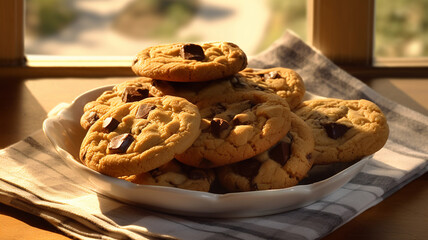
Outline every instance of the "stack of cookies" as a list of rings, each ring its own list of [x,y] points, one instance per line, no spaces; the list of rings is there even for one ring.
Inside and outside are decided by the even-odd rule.
[[[247,68],[247,55],[235,44],[224,42],[199,44],[172,44],[149,47],[140,52],[131,66],[138,78],[125,81],[102,93],[97,99],[86,104],[80,124],[88,132],[81,145],[80,161],[93,170],[138,184],[166,186],[209,192],[237,192],[284,188],[294,186],[306,177],[313,164],[327,164],[344,161],[356,161],[379,150],[386,142],[389,131],[385,116],[375,104],[366,100],[317,99],[304,101],[305,89],[303,80],[295,71],[285,68],[275,68],[259,70]]]

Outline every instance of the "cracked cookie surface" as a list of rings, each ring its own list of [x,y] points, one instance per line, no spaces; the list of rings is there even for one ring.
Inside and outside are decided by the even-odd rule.
[[[389,129],[386,118],[379,107],[375,104],[367,100],[344,100],[340,99],[327,98],[304,101],[294,112],[303,119],[312,129],[315,141],[315,148],[313,156],[315,164],[327,164],[335,162],[350,162],[372,154],[381,149],[386,142],[389,134]]]
[[[290,69],[277,67],[279,68],[273,68],[261,70],[256,70],[248,68],[230,77],[203,82],[172,82],[155,80],[154,83],[158,89],[164,92],[169,92],[171,95],[183,97],[194,103],[208,99],[217,97],[218,95],[229,94],[234,94],[235,92],[256,90],[276,94],[285,99],[288,103],[291,109],[293,109],[301,103],[305,93],[305,87],[302,78],[294,71]]]
[[[185,98],[196,105],[199,102],[208,100],[219,97],[218,96],[234,94],[237,91],[233,85],[233,77],[227,77],[229,78],[218,79],[210,81],[200,82],[170,82],[166,81],[158,80],[153,81],[153,84],[161,91],[168,94]]]
[[[312,157],[312,152],[314,148],[314,139],[312,133],[312,129],[301,119],[296,114],[291,114],[291,127],[287,135],[276,144],[268,150],[252,158],[236,163],[220,167],[216,169],[219,181],[224,188],[230,192],[252,191],[284,188],[293,186],[299,183],[306,175],[311,168],[313,163]]]
[[[232,95],[220,95],[215,98],[206,101],[202,101],[197,104],[202,118],[201,125],[201,133],[192,146],[183,153],[176,156],[177,160],[191,166],[202,168],[211,168],[228,164],[244,160],[267,150],[286,135],[290,127],[290,110],[286,101],[279,96],[258,91],[245,91],[243,92],[237,92]]]
[[[151,97],[137,102],[126,103],[113,108],[105,114],[91,126],[82,142],[80,150],[80,160],[88,167],[104,174],[116,177],[133,175],[152,170],[172,160],[175,154],[181,153],[191,146],[200,133],[201,118],[197,107],[185,99],[171,96]]]
[[[154,96],[159,97],[166,95],[173,90],[164,85],[162,90],[157,88],[153,83],[153,79],[141,77],[129,80],[128,80],[114,86],[111,90],[103,92],[96,100],[88,102],[84,107],[84,112],[80,120],[80,124],[86,131],[103,115],[107,112],[113,107],[129,102],[137,101],[141,100],[145,98]]]
[[[253,85],[252,86],[261,90],[268,91],[272,91],[283,98],[286,99],[292,110],[299,105],[302,101],[305,93],[305,88],[304,83],[302,79],[298,73],[291,69],[279,67],[275,68],[263,69],[258,70],[250,68],[248,68],[240,72],[236,76],[238,80],[245,84]]]
[[[247,64],[247,59],[246,55],[237,45],[227,42],[214,42],[212,43],[193,44],[179,43],[153,46],[145,49],[138,53],[134,62],[132,65],[132,69],[136,75],[162,80],[184,82],[194,82],[214,80],[230,76],[244,69]]]

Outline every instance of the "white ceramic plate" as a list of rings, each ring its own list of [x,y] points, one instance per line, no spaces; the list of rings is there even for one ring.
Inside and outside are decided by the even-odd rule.
[[[97,192],[122,201],[147,207],[149,209],[190,216],[219,217],[245,217],[267,215],[295,209],[312,203],[331,193],[342,186],[354,177],[362,168],[370,157],[365,158],[355,163],[337,164],[322,166],[314,166],[309,173],[309,177],[300,185],[284,189],[222,194],[207,193],[168,187],[138,185],[101,174],[86,167],[78,161],[79,146],[86,132],[80,126],[80,118],[83,112],[83,107],[87,102],[95,99],[104,91],[112,88],[112,86],[105,86],[86,92],[79,96],[70,104],[62,104],[52,110],[43,124],[43,130],[58,152],[61,157],[60,161],[65,161],[68,166],[81,174],[83,178],[88,179],[88,186]],[[308,93],[306,99],[319,97]]]

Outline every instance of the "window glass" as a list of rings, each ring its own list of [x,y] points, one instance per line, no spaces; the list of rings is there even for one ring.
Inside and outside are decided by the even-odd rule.
[[[428,0],[376,0],[375,33],[375,57],[415,57],[428,56]]]
[[[238,44],[248,55],[255,54],[265,49],[275,40],[280,37],[287,28],[291,29],[304,39],[306,38],[306,0],[171,0],[26,0],[26,25],[25,46],[26,54],[40,55],[97,56],[127,56],[132,55],[144,48],[153,45],[175,42],[196,42],[229,41]]]

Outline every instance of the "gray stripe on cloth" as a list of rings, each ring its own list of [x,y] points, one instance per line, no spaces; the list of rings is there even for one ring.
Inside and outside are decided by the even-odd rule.
[[[428,153],[423,153],[425,152],[418,151],[418,149],[415,149],[411,146],[406,146],[392,139],[388,139],[387,144],[386,142],[385,148],[386,148],[394,152],[403,156],[411,157],[416,158],[425,159],[423,160],[428,161]]]
[[[104,221],[94,215],[87,212],[83,209],[70,205],[62,203],[47,201],[22,189],[18,189],[9,185],[5,185],[4,181],[0,181],[0,202],[1,202],[41,217],[47,220],[55,226],[65,228],[75,237],[82,238],[78,232],[88,229],[89,234],[94,233],[99,233],[99,239],[148,239],[146,237],[160,239],[171,239],[170,236],[157,235],[146,231],[145,232],[141,231],[138,234],[132,231],[126,230],[115,223],[111,221]],[[9,200],[5,200],[4,196],[9,196],[11,196]],[[8,194],[5,189],[12,193],[13,194]]]
[[[147,210],[150,208],[146,208],[130,205],[122,205],[120,206],[112,209],[104,210],[102,209],[104,215],[110,217],[108,218],[114,219],[115,222],[120,225],[125,225],[131,223],[135,223],[147,216],[150,216],[158,214],[157,213],[153,211]],[[101,204],[101,208],[103,207]]]
[[[239,219],[218,219],[196,218],[186,218],[186,221],[184,222],[180,219],[173,220],[176,223],[184,226],[191,229],[197,230],[201,232],[214,233],[204,239],[270,239],[305,239],[302,235],[290,232],[285,232],[280,229],[277,229],[266,226],[262,226],[255,224],[250,223],[244,220],[244,222]],[[269,215],[264,217],[269,219]]]
[[[375,186],[380,188],[386,191],[390,188],[389,187],[397,182],[397,180],[391,177],[375,175],[362,172],[361,172],[357,174],[357,176],[352,179],[351,179],[350,183],[368,186]]]
[[[198,222],[193,221],[192,218],[188,218],[174,215],[160,214],[150,216],[146,216],[142,218],[137,222],[134,222],[134,224],[143,225],[151,231],[158,232],[165,234],[170,234],[174,233],[174,237],[175,236],[181,239],[192,239],[195,235],[199,236],[199,239],[207,239],[212,236],[216,236],[220,239],[239,239],[237,237],[224,232],[225,230],[224,228],[210,225],[202,225]],[[168,225],[168,228],[163,227]]]
[[[59,169],[58,165],[49,164],[50,161],[35,159],[37,158],[32,157],[31,151],[32,149],[27,149],[23,151],[22,147],[13,146],[7,149],[10,154],[6,156],[8,158],[15,160],[16,162],[20,162],[24,163],[29,159],[33,160],[33,164],[35,163],[39,164],[50,171],[49,174],[40,175],[45,179],[49,178],[56,179],[59,177],[74,183],[75,184],[63,183],[66,181],[54,181],[48,186],[45,187],[49,188],[54,188],[54,186],[58,186],[58,192],[62,192],[67,189],[77,188],[81,191],[88,192],[92,192],[87,189],[80,186],[81,182],[70,176]],[[38,175],[40,174],[38,166],[32,166],[34,167],[27,170],[27,174],[32,172]],[[15,175],[13,176],[16,178],[20,178],[24,180],[30,176]],[[60,163],[63,167],[67,168],[64,163]],[[1,155],[0,155],[0,159],[5,157]],[[42,150],[42,153],[46,154],[46,152]],[[50,155],[48,156],[45,155],[44,157],[51,157]],[[36,149],[40,151],[42,149]],[[40,189],[43,186],[39,186]],[[76,190],[74,189],[73,192]],[[56,157],[59,158],[59,156]]]
[[[7,150],[14,151],[14,153],[10,152],[11,154],[6,157],[13,159],[17,162],[25,163],[25,161],[29,159],[33,160],[33,162],[41,165],[44,167],[48,168],[51,172],[59,175],[70,180],[74,179],[70,178],[65,174],[62,171],[58,170],[58,166],[53,165],[49,164],[50,162],[45,159],[41,160],[36,158],[32,156],[34,153],[34,149],[25,149],[13,147],[11,147]],[[50,158],[50,156],[43,155],[43,157],[47,157]],[[64,165],[66,164],[60,163],[60,165]],[[37,168],[33,170],[37,172]],[[43,154],[47,154],[46,153],[42,151]]]
[[[385,199],[403,187],[415,179],[423,175],[428,172],[428,164],[425,164],[422,171],[416,171],[412,174],[408,174],[411,175],[403,181],[396,185],[392,187],[386,192],[382,195],[382,199]]]
[[[292,211],[286,213],[288,214],[278,214],[270,216],[269,219],[280,222],[286,222],[292,225],[302,226],[311,229],[316,232],[321,236],[329,232],[333,229],[338,225],[342,225],[343,221],[342,217],[336,214],[332,213],[325,212],[318,210],[313,210],[305,207]]]
[[[230,236],[237,239],[270,239],[274,240],[278,239],[282,239],[277,236],[279,231],[278,230],[252,224],[243,224],[239,222],[232,222],[224,220],[225,221],[214,221],[204,224],[207,225],[223,228],[224,229],[220,234]],[[213,235],[207,239],[218,239],[219,236]],[[292,236],[295,240],[298,235],[287,233]]]
[[[375,161],[368,161],[365,166],[366,168],[375,169],[379,169],[391,171],[396,171],[404,173],[405,171],[406,170],[398,169],[390,165],[388,165],[383,162],[374,160]],[[377,175],[379,175],[378,173]],[[364,172],[364,169],[363,170]]]
[[[250,223],[267,227],[274,229],[280,230],[281,235],[284,235],[284,232],[287,232],[287,237],[291,239],[291,236],[296,236],[293,238],[298,238],[312,239],[317,237],[320,235],[314,229],[303,226],[296,225],[287,223],[288,222],[282,222],[276,221],[268,217],[264,217],[262,218],[245,218],[240,221],[244,224],[249,223]]]
[[[23,140],[23,141],[27,143],[32,147],[37,150],[50,156],[50,157],[58,159],[60,157],[53,147],[52,149],[50,145],[48,145],[49,149],[47,148],[38,141],[36,140],[31,136],[28,137]]]
[[[349,205],[340,203],[339,204],[336,200],[335,202],[324,200],[320,200],[315,203],[319,204],[323,204],[325,206],[324,209],[332,206],[336,207],[340,207],[346,210],[350,215],[354,215],[357,214],[358,211],[353,207]],[[353,190],[356,191],[358,190]]]
[[[342,217],[336,214],[319,210],[315,210],[302,208],[286,213],[288,214],[278,214],[267,216],[260,218],[272,222],[285,228],[278,228],[266,226],[261,226],[255,223],[251,223],[248,219],[241,220],[229,219],[219,219],[191,218],[187,218],[187,220],[185,226],[202,231],[207,231],[214,232],[213,229],[216,229],[217,234],[205,239],[218,239],[218,233],[236,238],[243,234],[242,239],[311,239],[305,237],[304,233],[294,233],[289,229],[297,227],[309,229],[315,232],[318,237],[331,231],[334,227],[343,222]],[[336,205],[345,208],[349,210],[351,208],[342,204]],[[331,207],[331,204],[327,204],[324,208]],[[182,224],[179,219],[177,223]]]
[[[20,210],[42,218],[46,220],[59,229],[64,232],[69,236],[76,237],[84,237],[92,239],[101,239],[104,234],[100,234],[100,233],[92,229],[85,226],[74,220],[55,213],[36,208],[34,204],[26,202],[15,197],[10,201],[9,205]]]

